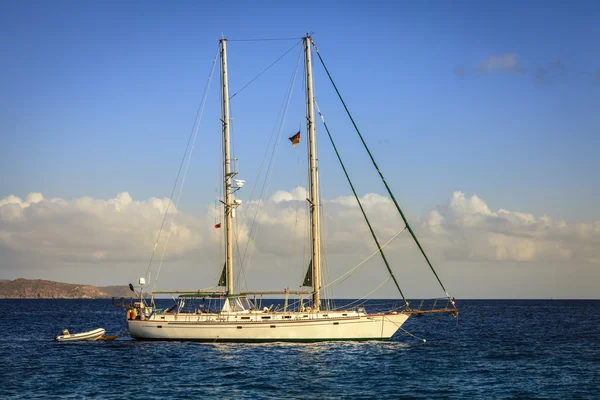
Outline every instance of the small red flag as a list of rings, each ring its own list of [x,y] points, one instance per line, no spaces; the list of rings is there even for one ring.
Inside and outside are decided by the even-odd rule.
[[[221,223],[217,223],[219,224],[214,225],[214,228],[220,228],[221,227]]]
[[[296,134],[289,138],[289,139],[291,142],[293,147],[295,147],[300,141],[300,132],[299,130]]]

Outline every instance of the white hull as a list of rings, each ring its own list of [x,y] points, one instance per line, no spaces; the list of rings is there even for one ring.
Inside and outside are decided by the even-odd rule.
[[[362,340],[389,340],[392,336],[408,318],[407,314],[397,313],[368,315],[363,313],[345,312],[343,317],[341,312],[329,313],[324,316],[320,313],[309,314],[303,313],[250,313],[230,314],[225,316],[221,314],[156,314],[145,320],[128,320],[129,332],[133,338],[144,340],[181,340],[215,342],[264,342],[293,341],[302,342],[347,340],[351,341]]]
[[[99,328],[94,330],[86,332],[74,334],[61,335],[56,337],[56,341],[94,341],[100,338],[105,334],[105,329]]]

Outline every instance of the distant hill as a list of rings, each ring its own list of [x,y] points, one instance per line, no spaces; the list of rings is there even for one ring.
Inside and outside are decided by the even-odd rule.
[[[0,298],[93,298],[132,297],[133,294],[127,286],[116,286],[98,287],[90,285],[85,285],[64,283],[45,280],[16,279],[11,281],[5,280],[0,280]]]

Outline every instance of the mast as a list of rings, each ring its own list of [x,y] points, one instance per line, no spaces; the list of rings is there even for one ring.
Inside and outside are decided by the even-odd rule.
[[[235,173],[231,171],[230,140],[230,128],[228,82],[227,67],[226,39],[219,40],[220,44],[221,72],[222,96],[222,114],[221,118],[222,124],[223,141],[224,181],[224,202],[226,249],[225,259],[226,267],[226,286],[227,294],[230,295],[234,293],[233,271],[233,233],[232,235],[233,223],[232,190],[232,178]]]
[[[311,221],[312,258],[313,307],[320,310],[320,289],[321,285],[320,280],[321,276],[320,271],[321,267],[320,248],[320,209],[318,188],[319,188],[317,159],[316,158],[316,131],[314,113],[314,100],[312,76],[311,47],[311,37],[307,35],[304,39],[305,69],[306,77],[306,108],[308,157],[309,177],[310,186],[309,197]]]

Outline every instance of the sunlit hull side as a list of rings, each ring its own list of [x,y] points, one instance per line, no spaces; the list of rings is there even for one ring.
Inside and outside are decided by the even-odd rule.
[[[326,316],[310,313],[307,319],[305,313],[253,314],[230,314],[226,316],[218,314],[157,314],[146,320],[128,320],[128,326],[131,337],[141,340],[172,340],[218,342],[275,342],[282,341],[303,342],[326,341],[389,340],[410,315],[399,313],[366,315],[355,313],[330,313]],[[286,315],[290,319],[283,319]],[[247,320],[249,315],[251,320]]]

